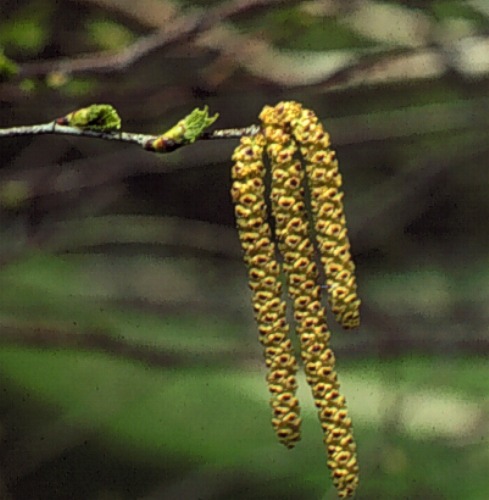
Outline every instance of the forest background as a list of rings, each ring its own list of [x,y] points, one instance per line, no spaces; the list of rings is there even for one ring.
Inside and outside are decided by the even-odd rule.
[[[0,48],[18,67],[0,77],[0,127],[46,122],[91,103],[111,103],[121,113],[124,131],[161,133],[198,106],[220,114],[216,128],[253,125],[263,105],[294,99],[315,110],[333,139],[344,180],[346,212],[362,301],[362,324],[358,331],[346,332],[333,326],[333,345],[358,444],[361,478],[358,498],[487,499],[489,459],[489,249],[489,4],[485,1],[249,1],[3,0],[0,4]],[[156,155],[131,145],[57,135],[0,139],[0,497],[8,499],[268,499],[335,498],[311,398],[303,391],[303,439],[292,452],[278,445],[271,429],[265,375],[229,193],[231,156],[236,140],[202,141],[169,154]]]

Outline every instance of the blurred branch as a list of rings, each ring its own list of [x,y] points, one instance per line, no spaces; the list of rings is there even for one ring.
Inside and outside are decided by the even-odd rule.
[[[138,0],[137,4],[139,8],[135,8],[134,0],[69,0],[75,4],[82,5],[86,4],[98,7],[126,18],[131,21],[139,24],[145,27],[157,27],[171,21],[178,13],[179,6],[172,2],[164,0]]]
[[[11,244],[6,232],[0,235],[6,242],[0,249],[0,268],[24,258],[34,249],[57,253],[85,251],[90,248],[108,245],[138,245],[145,246],[152,245],[177,247],[197,252],[201,255],[219,255],[229,259],[240,260],[241,254],[236,233],[233,228],[211,223],[177,217],[168,217],[118,214],[60,220],[49,220],[45,223],[41,223],[34,234],[22,238],[18,237]]]
[[[116,53],[104,51],[99,53],[80,56],[73,58],[68,58],[23,64],[20,68],[18,78],[40,77],[57,72],[68,75],[102,73],[112,73],[125,70],[136,62],[158,51],[180,42],[187,42],[198,34],[206,31],[227,19],[259,7],[265,7],[287,3],[298,3],[285,0],[253,0],[249,1],[237,0],[231,0],[210,9],[202,9],[172,17],[170,23],[166,16],[155,23],[161,28],[153,34],[140,39],[133,44]]]
[[[236,348],[229,350],[217,350],[207,353],[186,353],[171,351],[158,346],[137,344],[120,337],[114,337],[107,333],[101,331],[71,332],[64,330],[34,326],[20,326],[4,324],[0,324],[0,345],[11,345],[22,346],[40,349],[62,349],[87,351],[107,354],[114,357],[142,363],[149,365],[163,368],[183,366],[212,365],[226,366],[230,364],[235,365],[238,359],[242,361],[252,358],[252,353],[244,351],[240,353]]]
[[[201,252],[220,254],[231,258],[240,259],[241,255],[235,229],[216,224],[177,217],[169,217],[138,215],[103,215],[101,216],[58,221],[49,224],[49,229],[52,233],[43,247],[56,252],[110,244],[147,244],[168,245],[197,249]]]
[[[465,37],[457,42],[445,45],[407,49],[394,49],[387,53],[380,54],[366,55],[353,64],[348,65],[331,74],[318,84],[326,88],[335,87],[349,87],[370,84],[411,81],[411,80],[439,78],[452,71],[466,78],[485,78],[489,73],[489,36]]]
[[[486,77],[489,73],[489,37],[468,37],[454,43],[441,46],[408,48],[398,47],[387,49],[383,46],[372,49],[348,49],[319,52],[294,51],[286,52],[275,49],[266,41],[241,34],[230,26],[221,26],[199,37],[197,43],[202,46],[219,52],[224,56],[244,67],[252,74],[277,85],[289,87],[319,86],[324,89],[352,87],[361,85],[434,78],[438,78],[453,70],[467,78]]]
[[[380,44],[373,48],[320,51],[282,51],[275,48],[265,39],[241,33],[228,21],[234,17],[257,9],[281,5],[293,5],[301,2],[281,0],[233,0],[209,9],[175,14],[175,5],[170,3],[170,14],[158,17],[140,19],[148,29],[158,29],[154,34],[144,37],[118,52],[103,52],[68,58],[21,64],[17,79],[40,77],[57,73],[69,75],[112,73],[126,70],[139,61],[175,44],[194,42],[198,47],[217,52],[230,67],[242,66],[250,73],[276,85],[295,87],[317,85],[324,89],[349,87],[362,85],[421,79],[438,78],[452,71],[466,78],[485,78],[489,73],[489,35],[472,35],[457,39],[441,40],[430,44],[428,39],[418,46],[409,46]],[[121,9],[127,16],[130,9],[124,3],[103,1],[107,8]],[[96,0],[86,0],[97,4]]]

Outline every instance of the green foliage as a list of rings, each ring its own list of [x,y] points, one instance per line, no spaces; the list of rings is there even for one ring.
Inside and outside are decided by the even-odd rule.
[[[116,110],[111,105],[105,104],[95,104],[70,113],[60,120],[60,124],[68,125],[69,126],[103,132],[111,132],[120,130],[121,126],[121,120]]]
[[[476,22],[482,26],[487,26],[487,18],[471,7],[470,2],[463,2],[455,0],[437,0],[430,3],[429,7],[435,17],[439,20],[453,18],[464,19]]]
[[[13,210],[17,209],[23,206],[28,198],[29,193],[29,189],[26,183],[22,181],[11,180],[0,184],[0,209]]]
[[[95,92],[100,86],[99,82],[95,78],[89,77],[78,77],[74,78],[68,78],[65,82],[60,88],[63,94],[70,96],[79,97]]]
[[[0,47],[0,82],[10,79],[18,73],[19,69],[16,63],[10,59],[6,56]]]
[[[134,35],[129,30],[119,23],[106,19],[96,19],[88,21],[87,25],[87,29],[90,36],[90,40],[100,49],[105,50],[116,50],[126,46],[134,40]]]
[[[12,323],[19,328],[58,331],[68,336],[97,332],[113,339],[164,350],[171,356],[185,356],[185,362],[174,366],[151,366],[120,353],[85,352],[83,347],[59,348],[39,348],[2,345],[0,351],[2,404],[23,415],[16,428],[28,437],[38,428],[53,427],[57,433],[77,439],[80,433],[97,431],[91,441],[96,444],[85,460],[100,467],[108,460],[127,463],[134,471],[162,470],[169,463],[221,474],[236,471],[250,478],[248,496],[311,498],[319,498],[330,483],[324,464],[324,452],[318,431],[314,406],[302,380],[303,439],[292,452],[277,445],[269,420],[264,368],[260,363],[244,364],[238,355],[247,336],[241,325],[207,313],[190,312],[159,315],[118,304],[123,297],[128,304],[132,295],[115,295],[110,287],[116,275],[120,281],[122,270],[137,269],[146,283],[149,272],[165,280],[163,269],[145,269],[149,256],[124,258],[118,267],[110,269],[109,263],[115,260],[89,253],[82,255],[51,256],[37,253],[2,268],[0,275],[0,328]],[[372,498],[431,498],[441,493],[445,499],[476,498],[484,489],[489,458],[483,445],[453,447],[440,425],[446,420],[449,429],[457,415],[432,406],[435,400],[458,402],[463,416],[468,408],[469,415],[489,390],[486,360],[473,358],[437,359],[425,356],[407,356],[383,362],[370,357],[357,361],[341,361],[343,389],[349,403],[359,445],[362,479],[359,495]],[[419,301],[429,299],[429,292],[440,288],[428,273],[418,274],[414,283],[402,277],[396,288]],[[363,290],[376,304],[395,292],[393,278],[385,275],[378,284],[372,276],[364,282],[374,288]],[[413,412],[437,417],[427,433],[422,427],[405,426]],[[183,257],[172,264],[186,271],[180,283],[185,283],[195,271]],[[462,428],[452,439],[466,439],[476,428]],[[417,298],[421,285],[412,290],[415,283],[422,283],[428,290],[425,298]],[[58,461],[43,466],[43,475],[61,466]],[[132,496],[141,496],[148,481],[147,475],[142,490]],[[51,437],[43,445],[49,450]],[[463,463],[464,478],[458,474]],[[81,483],[83,493],[90,486]],[[410,306],[400,295],[398,301]],[[393,426],[390,415],[399,421]],[[228,352],[216,360],[215,354]],[[107,487],[102,480],[97,488]],[[106,282],[100,275],[107,272]]]
[[[320,51],[370,47],[374,44],[368,39],[360,35],[347,27],[340,24],[333,18],[324,18],[320,16],[314,16],[295,7],[286,7],[277,12],[268,12],[257,17],[253,16],[237,23],[241,31],[248,33],[253,32],[257,35],[264,33],[279,48],[291,50]]]
[[[23,5],[11,14],[0,20],[0,46],[6,47],[24,55],[33,55],[38,53],[45,44],[49,34],[49,30],[47,21],[52,9],[52,4],[43,0],[34,0]]]
[[[211,125],[218,119],[219,115],[217,112],[214,116],[209,116],[208,111],[208,106],[206,106],[202,109],[196,108],[191,113],[181,120],[173,127],[162,135],[167,139],[170,139],[179,144],[185,144],[192,143]]]
[[[133,468],[162,467],[168,462],[209,469],[223,474],[234,470],[258,482],[255,494],[272,499],[281,486],[289,489],[289,496],[296,498],[320,498],[329,482],[322,463],[323,452],[317,430],[313,404],[303,406],[304,430],[303,439],[292,452],[277,445],[268,421],[267,395],[263,382],[263,372],[255,369],[207,367],[153,368],[101,354],[53,350],[42,351],[18,347],[3,347],[0,351],[1,372],[10,380],[2,392],[13,396],[14,407],[29,404],[33,409],[31,417],[24,407],[24,417],[20,426],[39,425],[48,419],[46,409],[55,409],[60,433],[68,427],[98,429],[96,441],[104,456],[93,455],[90,459],[103,461],[112,456],[131,464]],[[348,374],[347,394],[359,381],[369,388],[363,400],[352,406],[360,448],[360,458],[363,464],[360,495],[371,498],[429,498],[441,493],[447,499],[476,498],[485,487],[485,471],[489,461],[481,445],[454,450],[450,443],[405,432],[402,426],[388,430],[378,418],[366,419],[360,408],[372,408],[371,392],[379,387],[393,387],[393,381],[402,380],[404,385],[397,392],[398,401],[418,386],[418,379],[428,380],[437,371],[432,359],[411,357],[394,361],[384,367],[373,359],[343,364],[342,371]],[[445,364],[445,373],[455,378],[459,369],[469,372],[489,389],[484,360],[459,360],[453,365]],[[477,396],[467,387],[461,388],[464,401],[474,401]],[[428,384],[428,388],[439,389],[439,383]],[[188,333],[183,329],[177,332],[184,337]],[[180,329],[176,320],[170,328]],[[464,466],[464,477],[457,473]]]
[[[16,24],[9,24],[3,28],[3,32],[0,38],[0,43],[7,45],[14,46],[24,52],[36,53],[42,46],[45,40],[46,36],[45,28],[33,19],[25,19]]]
[[[30,93],[36,90],[37,86],[37,84],[35,80],[31,79],[23,79],[19,84],[19,88],[23,91],[27,93]]]
[[[196,108],[188,115],[177,123],[177,124],[147,145],[147,149],[164,152],[184,145],[193,143],[196,139],[202,135],[206,128],[207,128],[216,121],[219,115],[218,113],[209,117],[207,105],[202,109]]]

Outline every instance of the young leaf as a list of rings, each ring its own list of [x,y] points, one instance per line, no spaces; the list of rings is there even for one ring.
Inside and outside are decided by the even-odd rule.
[[[82,129],[104,132],[111,132],[120,130],[121,126],[121,120],[115,108],[107,104],[93,104],[91,106],[74,111],[63,117],[56,120],[56,123],[60,125],[65,125]]]

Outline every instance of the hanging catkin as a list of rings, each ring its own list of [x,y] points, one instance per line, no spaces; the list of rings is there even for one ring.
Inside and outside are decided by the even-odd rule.
[[[307,381],[311,386],[320,421],[325,434],[324,440],[328,451],[328,465],[332,472],[333,481],[341,498],[353,495],[358,483],[358,467],[350,420],[347,415],[345,398],[340,395],[333,352],[329,347],[330,334],[325,319],[325,311],[321,304],[321,289],[318,283],[318,274],[314,259],[314,247],[309,238],[309,230],[302,184],[304,174],[299,160],[295,158],[297,147],[294,139],[286,130],[291,121],[299,112],[297,103],[280,103],[274,108],[266,106],[260,116],[267,145],[266,149],[272,168],[272,212],[276,222],[276,233],[279,249],[283,256],[289,292],[294,304],[294,312]]]
[[[286,305],[281,296],[280,267],[275,258],[275,249],[267,219],[267,212],[264,194],[264,181],[265,169],[262,158],[265,142],[263,136],[260,134],[253,137],[243,137],[233,156],[234,164],[232,171],[233,184],[232,193],[239,235],[249,276],[249,285],[253,293],[252,301],[261,341],[265,349],[265,357],[268,370],[267,382],[272,395],[271,402],[273,413],[272,424],[279,439],[284,445],[291,449],[300,438],[300,428],[299,405],[295,393],[297,386],[296,378],[297,364],[289,337],[289,327],[286,320]]]
[[[343,204],[342,180],[335,152],[330,147],[330,140],[314,112],[295,103],[284,103],[288,110],[285,125],[291,126],[294,137],[299,144],[301,153],[306,162],[307,179],[311,196],[311,206],[314,219],[317,239],[322,262],[327,280],[328,298],[337,321],[345,328],[354,328],[360,324],[360,301],[357,295],[357,288],[355,274],[355,266],[350,253],[350,245],[347,233]]]

